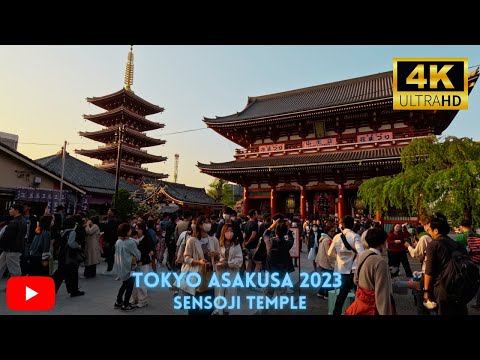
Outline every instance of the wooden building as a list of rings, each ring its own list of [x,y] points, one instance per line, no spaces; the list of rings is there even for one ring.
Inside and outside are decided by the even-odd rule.
[[[184,211],[189,210],[195,217],[202,215],[210,216],[213,212],[218,212],[223,208],[223,204],[218,202],[207,194],[204,188],[198,188],[171,182],[167,182],[162,180],[150,183],[155,186],[155,190],[153,194],[144,200],[149,204],[159,204],[167,207],[172,204],[177,205],[180,210]]]
[[[263,208],[272,213],[281,212],[302,218],[354,214],[357,189],[364,180],[381,175],[392,175],[401,171],[400,156],[401,150],[413,139],[430,135],[441,135],[456,116],[457,111],[394,111],[392,103],[392,71],[321,85],[261,96],[249,97],[246,106],[242,111],[227,116],[203,119],[207,126],[226,138],[243,147],[236,150],[233,161],[221,163],[198,163],[199,170],[206,174],[240,184],[244,187],[244,215],[252,208],[259,209]],[[471,73],[469,78],[470,90],[478,78],[478,71]]]
[[[33,160],[10,147],[0,143],[0,167],[1,171],[0,180],[0,219],[6,219],[10,207],[13,203],[28,201],[33,203],[32,213],[36,214],[40,216],[46,211],[52,213],[59,204],[74,208],[77,203],[85,196],[87,192],[69,179],[64,178],[62,191],[60,192],[61,176],[42,164]]]
[[[138,96],[130,89],[133,82],[133,54],[132,49],[129,54],[125,77],[125,87],[114,93],[99,97],[87,98],[87,101],[105,110],[102,114],[84,115],[84,119],[94,122],[105,127],[100,130],[92,132],[79,132],[80,135],[105,144],[96,149],[86,150],[74,150],[78,154],[101,160],[102,162],[98,167],[114,174],[116,173],[117,159],[119,152],[119,140],[122,144],[120,158],[120,178],[138,184],[142,182],[143,178],[163,179],[169,176],[165,174],[152,172],[141,166],[145,163],[165,162],[166,157],[149,154],[142,148],[166,144],[164,140],[156,139],[146,135],[146,131],[163,128],[164,125],[147,119],[146,116],[162,112],[164,108],[154,105]]]

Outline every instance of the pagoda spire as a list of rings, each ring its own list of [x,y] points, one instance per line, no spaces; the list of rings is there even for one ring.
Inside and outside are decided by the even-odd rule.
[[[133,45],[131,45],[131,49],[128,55],[127,65],[126,63],[125,77],[124,84],[125,84],[124,88],[127,90],[132,91],[131,87],[133,84],[134,69],[134,65],[133,61],[134,61],[133,49]]]

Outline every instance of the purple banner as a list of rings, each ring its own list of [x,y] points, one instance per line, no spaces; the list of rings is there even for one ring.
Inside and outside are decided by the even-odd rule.
[[[27,188],[17,188],[16,191],[15,201],[21,201],[40,202],[47,203],[49,213],[52,214],[57,206],[61,204],[65,205],[66,202],[65,199],[70,197],[75,194],[68,190],[64,190],[62,193],[62,199],[60,199],[60,191],[58,190],[45,189]]]

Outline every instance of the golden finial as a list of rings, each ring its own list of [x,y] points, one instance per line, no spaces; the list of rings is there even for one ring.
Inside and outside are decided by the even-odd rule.
[[[128,60],[126,66],[125,74],[125,78],[124,82],[125,86],[124,86],[126,90],[130,90],[131,92],[131,86],[133,85],[134,65],[133,61],[134,61],[133,49],[133,45],[131,45],[131,47],[130,51],[128,55]]]

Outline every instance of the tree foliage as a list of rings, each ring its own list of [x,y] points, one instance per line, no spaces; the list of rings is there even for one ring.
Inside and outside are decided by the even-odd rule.
[[[208,194],[213,197],[216,201],[220,202],[225,205],[233,208],[238,200],[238,196],[234,196],[233,192],[233,188],[231,184],[224,180],[220,179],[216,179],[211,183],[209,184],[209,188],[207,191]]]
[[[207,191],[208,194],[216,200],[216,201],[221,202],[223,197],[223,185],[227,183],[225,180],[220,179],[216,179],[211,183],[209,184],[209,188]]]
[[[131,215],[135,213],[136,207],[132,197],[128,190],[124,189],[118,189],[118,198],[115,207],[118,213],[118,219],[121,221],[126,221]]]
[[[462,219],[472,219],[476,224],[480,224],[480,215],[478,211],[480,204],[480,144],[468,138],[447,137],[443,139],[432,136],[413,140],[401,153],[402,172],[394,176],[385,176],[373,178],[366,181],[359,187],[358,195],[369,209],[386,211],[390,208],[407,209],[410,215],[416,214],[420,211],[442,211],[454,224],[458,224]]]

